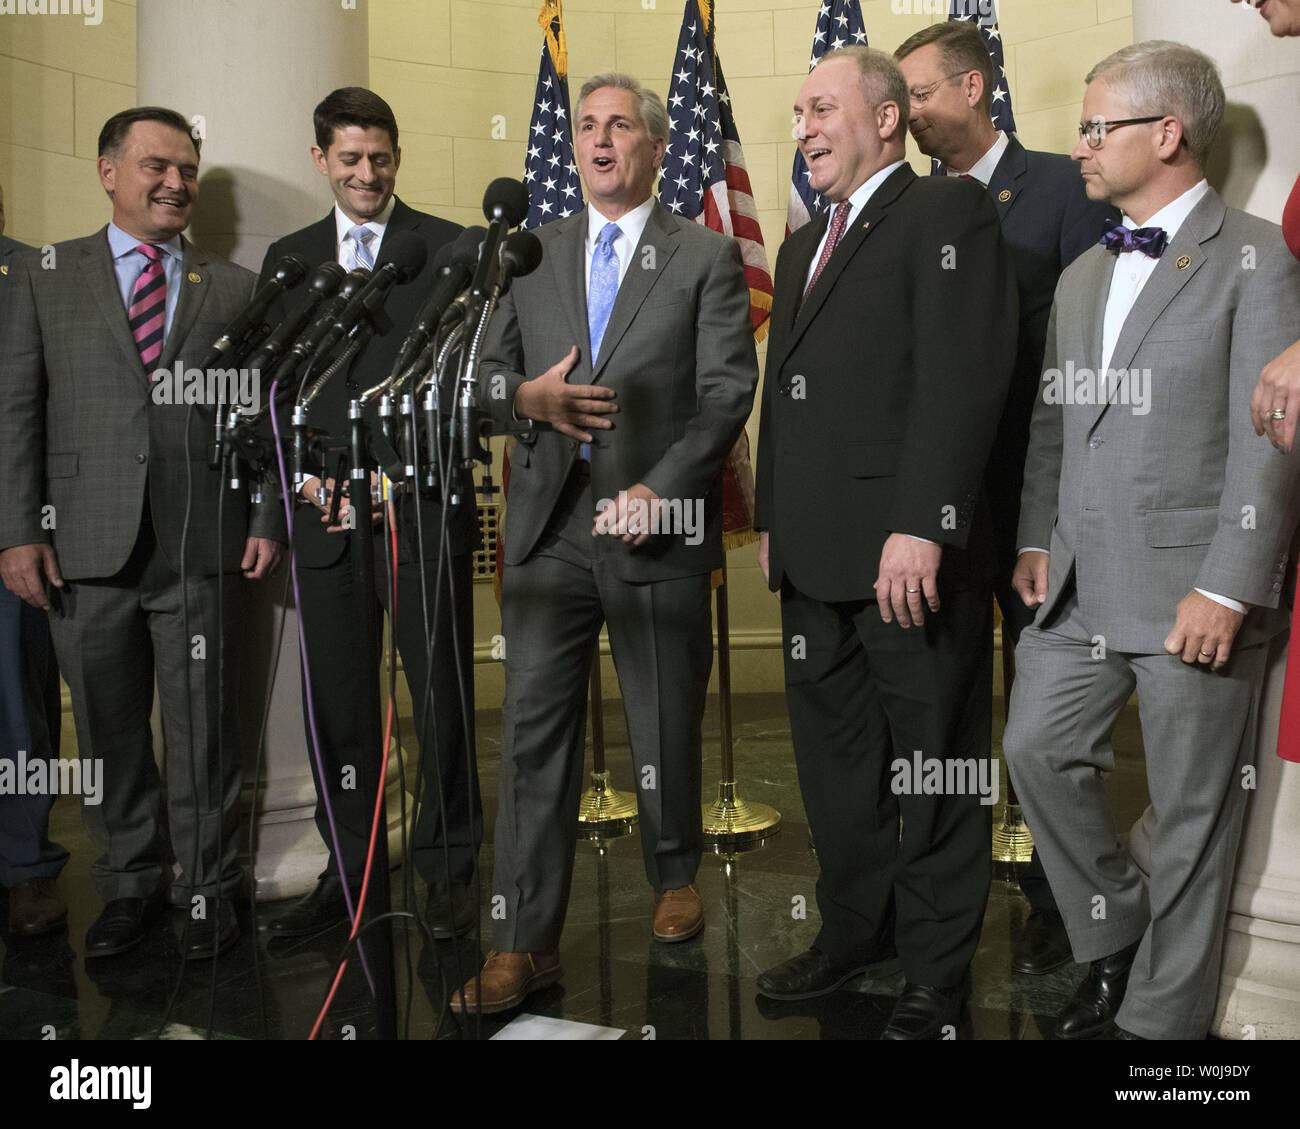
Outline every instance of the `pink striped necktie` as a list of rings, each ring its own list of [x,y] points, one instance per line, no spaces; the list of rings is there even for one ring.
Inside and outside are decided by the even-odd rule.
[[[804,292],[802,301],[806,302],[809,294],[817,282],[844,232],[852,205],[846,200],[835,205],[827,237],[813,274]]]
[[[128,312],[129,325],[146,375],[152,372],[162,353],[166,318],[166,279],[159,248],[142,242],[135,249],[148,259],[132,290]]]

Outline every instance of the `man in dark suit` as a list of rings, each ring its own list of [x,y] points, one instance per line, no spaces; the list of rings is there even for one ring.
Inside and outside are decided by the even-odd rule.
[[[502,608],[506,683],[493,886],[504,910],[486,966],[452,998],[453,1009],[501,1012],[561,977],[558,950],[572,874],[584,746],[586,692],[593,648],[603,622],[607,623],[637,772],[641,843],[647,879],[657,896],[651,934],[660,942],[688,941],[704,927],[703,906],[693,884],[701,857],[701,723],[712,658],[710,573],[722,564],[721,491],[723,465],[750,411],[757,370],[741,256],[736,241],[674,216],[654,200],[653,189],[667,143],[669,120],[660,98],[624,74],[602,74],[587,81],[579,96],[575,142],[589,203],[579,214],[537,229],[545,253],[539,270],[515,282],[489,330],[481,373],[483,402],[500,422],[543,420],[552,427],[523,434],[513,457]]]
[[[20,750],[30,759],[58,759],[61,706],[58,674],[46,615],[0,586],[0,756],[16,763]],[[66,906],[57,889],[55,881],[68,857],[68,851],[48,838],[49,815],[54,799],[53,792],[40,794],[0,795],[0,885],[8,890],[7,931],[14,935],[35,936],[57,928],[66,919]],[[4,188],[0,187],[0,312],[3,308],[13,258],[25,246],[5,236]]]
[[[150,721],[155,677],[160,690],[170,835],[180,873],[169,894],[191,917],[186,956],[202,959],[222,952],[239,937],[230,897],[241,887],[235,837],[240,775],[234,695],[219,689],[223,663],[225,686],[234,686],[234,644],[221,638],[238,613],[239,573],[259,579],[275,568],[286,533],[272,492],[252,503],[246,490],[225,495],[223,476],[205,465],[211,414],[171,400],[158,376],[175,365],[194,364],[253,294],[254,275],[196,248],[181,238],[198,192],[198,146],[183,115],[145,106],[110,117],[99,137],[98,173],[113,205],[113,222],[93,236],[55,245],[47,255],[21,255],[11,272],[0,331],[0,470],[14,499],[0,511],[0,572],[8,589],[49,613],[60,669],[72,692],[88,832],[103,852],[91,870],[106,905],[86,937],[86,957],[113,955],[139,943],[165,883],[164,857],[157,841],[160,782],[152,751]],[[99,796],[85,787],[98,776]]]
[[[994,529],[997,574],[994,591],[1002,613],[1004,693],[1009,702],[1014,674],[1014,647],[1033,616],[1009,582],[1017,559],[1016,535],[1030,420],[1040,380],[1049,313],[1059,274],[1120,218],[1117,210],[1103,202],[1089,200],[1077,167],[1067,155],[1026,150],[1016,138],[995,129],[992,117],[995,83],[990,56],[979,29],[971,22],[950,21],[931,25],[908,38],[894,53],[911,93],[909,128],[921,152],[944,163],[948,175],[971,178],[983,185],[996,206],[1015,270],[1020,312],[1015,373],[985,477]],[[1032,910],[1023,928],[1013,938],[1012,968],[1027,973],[1042,974],[1071,961],[1065,928],[1036,852],[1019,878]]]
[[[420,498],[423,552],[416,543],[417,523],[413,501],[403,494],[396,507],[399,547],[395,636],[413,706],[425,781],[411,850],[415,866],[429,888],[427,911],[435,937],[446,938],[468,931],[477,913],[469,891],[482,832],[477,773],[466,760],[473,736],[462,721],[461,700],[472,702],[472,552],[479,540],[472,489],[462,481],[459,502],[447,519],[450,554],[442,571],[442,596],[434,597],[443,509],[437,497]],[[343,919],[360,888],[368,847],[381,749],[369,747],[371,727],[362,716],[355,658],[361,647],[348,533],[328,525],[330,467],[320,467],[303,485],[294,516],[293,549],[300,599],[299,620],[307,650],[312,704],[347,891],[344,887],[315,756],[310,757],[318,795],[316,823],[331,856],[314,889],[268,925],[272,933],[284,936],[309,934]],[[384,266],[393,236],[404,232],[426,243],[426,266],[415,279],[389,290],[385,308],[393,329],[372,339],[348,366],[328,383],[311,408],[308,424],[346,442],[349,401],[389,375],[402,342],[432,284],[434,253],[460,233],[458,225],[409,208],[393,194],[401,158],[397,124],[389,104],[370,90],[352,86],[333,91],[315,108],[313,160],[330,184],[336,205],[325,218],[275,242],[267,251],[262,273],[267,278],[279,258],[292,252],[313,265],[334,260],[347,268]],[[437,621],[432,627],[432,717],[427,716],[424,692],[429,666],[425,626],[436,599]],[[376,539],[376,574],[380,598],[387,609],[389,575],[381,538]],[[340,787],[347,766],[356,769],[356,787]],[[298,301],[291,290],[279,305],[281,311]],[[445,804],[447,826],[441,826],[440,803]],[[453,616],[460,657],[453,642]]]
[[[759,557],[772,588],[781,593],[788,703],[800,784],[822,867],[816,893],[823,926],[812,948],[758,977],[759,992],[778,1000],[828,994],[856,973],[901,959],[908,981],[883,1037],[936,1038],[960,1016],[989,888],[989,699],[987,692],[994,545],[981,483],[1012,369],[1016,319],[1014,279],[994,208],[976,185],[916,175],[905,162],[907,83],[887,54],[853,46],[826,54],[806,79],[795,104],[798,143],[810,170],[811,186],[835,207],[787,239],[778,258],[756,473],[756,527],[764,531]]]

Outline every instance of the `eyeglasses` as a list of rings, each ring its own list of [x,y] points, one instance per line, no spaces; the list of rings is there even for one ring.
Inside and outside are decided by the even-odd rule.
[[[1087,138],[1089,148],[1098,149],[1104,144],[1108,130],[1130,124],[1146,124],[1161,121],[1166,115],[1108,121],[1099,116],[1092,119],[1085,123],[1080,123],[1078,127],[1080,139]]]
[[[909,93],[911,102],[922,107],[934,94],[942,84],[954,78],[964,76],[969,71],[960,71],[946,76],[925,87],[911,89]]]

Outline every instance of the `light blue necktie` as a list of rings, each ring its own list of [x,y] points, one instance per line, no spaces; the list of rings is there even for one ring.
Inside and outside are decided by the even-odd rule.
[[[601,344],[618,291],[620,262],[613,242],[623,233],[617,224],[610,221],[600,232],[591,265],[587,304],[588,308],[590,356],[593,371],[599,354]],[[590,444],[583,443],[580,447],[580,457],[590,460]]]
[[[375,238],[376,232],[361,225],[355,225],[348,231],[353,241],[353,269],[362,268],[373,271],[374,259],[369,247],[370,242]]]

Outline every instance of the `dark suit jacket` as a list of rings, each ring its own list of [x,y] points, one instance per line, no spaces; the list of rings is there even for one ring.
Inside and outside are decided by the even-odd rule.
[[[1062,271],[1099,240],[1111,221],[1118,222],[1121,216],[1113,206],[1089,200],[1077,163],[1065,155],[1027,150],[1012,136],[987,188],[1001,219],[1003,235],[1014,264],[1019,302],[1019,328],[1016,363],[1007,402],[990,459],[987,481],[1000,572],[1010,574],[1019,548],[1016,537],[1031,416],[1040,384],[1048,321],[1057,282]]]
[[[0,323],[0,471],[11,497],[0,511],[0,548],[52,541],[64,576],[71,580],[112,576],[124,566],[136,541],[146,494],[158,543],[171,566],[178,570],[187,497],[186,422],[189,418],[189,476],[193,485],[186,564],[196,575],[214,575],[222,474],[207,467],[212,414],[183,405],[155,403],[131,335],[113,267],[106,227],[94,235],[54,245],[55,267],[44,270],[40,251],[20,252],[11,260],[7,296]],[[158,367],[194,366],[251,296],[255,280],[252,273],[183,241],[182,289]],[[265,502],[251,506],[247,491],[226,495],[222,508],[222,569],[237,570],[248,535],[287,540],[280,502],[268,491]],[[42,509],[52,505],[53,528]]]
[[[480,370],[481,402],[500,422],[509,423],[517,387],[562,360],[575,343],[582,353],[568,380],[576,384],[598,383],[616,390],[618,409],[612,429],[592,432],[591,477],[592,500],[615,499],[619,491],[642,482],[663,499],[702,506],[703,519],[696,545],[680,534],[661,534],[634,548],[611,536],[597,539],[621,579],[639,582],[700,574],[722,566],[721,491],[723,465],[751,410],[757,371],[747,288],[737,241],[677,217],[656,203],[618,291],[593,372],[589,356],[585,269],[586,210],[536,229],[544,251],[541,267],[513,284],[488,331]],[[536,546],[552,514],[578,452],[578,443],[549,429],[523,435],[512,456],[506,563],[521,564]]]
[[[376,262],[376,269],[385,263],[395,235],[406,230],[424,240],[428,252],[425,267],[415,279],[390,290],[384,307],[394,326],[386,335],[374,337],[344,372],[336,375],[313,403],[308,424],[346,442],[348,435],[347,408],[350,398],[388,377],[406,334],[433,285],[432,264],[436,250],[456,238],[463,228],[449,221],[412,209],[397,199]],[[323,219],[275,242],[268,248],[261,272],[262,280],[270,276],[278,259],[287,254],[300,255],[313,269],[323,262],[337,260],[337,228],[333,208]],[[323,567],[339,559],[347,545],[346,534],[327,534],[315,507],[295,507],[294,550],[300,565]],[[477,545],[478,534],[472,490],[462,489],[463,502],[448,521],[452,552],[466,552]],[[428,505],[422,515],[427,555],[436,556],[441,506]],[[298,304],[306,279],[296,290],[291,290],[271,308],[270,317],[277,318]],[[415,521],[406,522],[399,513],[399,528],[414,535]],[[402,546],[401,559],[411,560],[413,540]]]
[[[826,602],[871,599],[884,541],[893,531],[943,543],[940,585],[949,588],[981,586],[993,576],[991,533],[982,491],[983,475],[1006,394],[1014,357],[1017,302],[1012,268],[995,210],[975,183],[919,177],[905,164],[886,179],[845,234],[807,300],[800,306],[808,268],[829,220],[824,216],[788,237],[778,256],[756,468],[756,527],[770,531],[770,585],[775,591],[785,576],[804,594]]]

